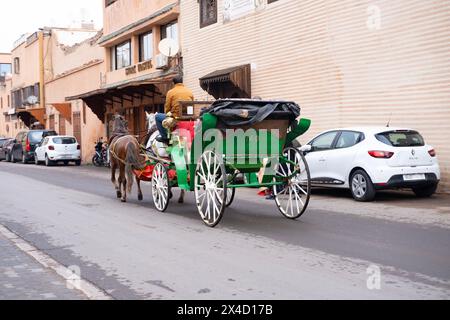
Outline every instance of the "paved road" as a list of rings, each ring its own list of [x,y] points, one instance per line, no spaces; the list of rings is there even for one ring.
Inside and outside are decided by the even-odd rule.
[[[117,201],[106,170],[85,167],[51,168],[8,164],[3,162],[0,166],[0,223],[8,228],[65,266],[79,265],[83,277],[117,299],[214,299],[219,298],[242,299],[367,298],[371,299],[450,298],[450,198],[444,197],[419,201],[407,194],[382,194],[374,204],[357,204],[342,193],[315,192],[309,212],[298,221],[293,222],[283,219],[272,202],[256,196],[254,190],[239,190],[237,199],[217,229],[205,228],[197,215],[192,195],[187,196],[186,205],[172,204],[166,214],[156,212],[149,197],[149,185],[144,186],[145,200],[139,203],[134,192],[126,205]],[[381,290],[367,289],[368,271],[381,270]]]
[[[87,298],[80,291],[69,288],[63,279],[52,271],[44,267],[32,258],[18,248],[0,233],[0,300],[15,300],[19,299],[24,300],[83,300]]]

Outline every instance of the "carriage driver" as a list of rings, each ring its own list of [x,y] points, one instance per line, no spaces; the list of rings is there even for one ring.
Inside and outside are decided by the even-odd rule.
[[[181,75],[174,78],[172,82],[176,85],[172,90],[168,91],[165,106],[164,114],[157,114],[155,118],[156,122],[160,135],[156,140],[165,144],[167,144],[170,142],[167,135],[167,131],[163,124],[164,120],[171,117],[176,118],[181,117],[182,113],[182,109],[179,101],[193,101],[194,97],[192,91],[185,87],[183,83],[183,79]]]

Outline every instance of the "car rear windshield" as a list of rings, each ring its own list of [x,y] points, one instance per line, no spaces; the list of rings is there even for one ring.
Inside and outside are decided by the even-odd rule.
[[[39,131],[35,131],[37,132],[30,132],[28,137],[31,143],[38,143],[42,140],[43,136],[43,132]]]
[[[76,139],[74,138],[67,137],[63,138],[53,138],[54,145],[55,144],[65,145],[68,144],[74,144],[76,143]]]
[[[423,137],[419,133],[415,131],[390,131],[382,133],[376,135],[377,140],[390,146],[399,147],[413,147],[424,146],[425,144]]]
[[[56,135],[56,132],[52,131],[30,131],[28,137],[31,143],[37,143],[41,142],[43,138],[47,136],[51,136]]]

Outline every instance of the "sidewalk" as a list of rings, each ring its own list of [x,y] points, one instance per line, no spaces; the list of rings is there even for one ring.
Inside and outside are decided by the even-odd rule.
[[[45,268],[32,258],[20,250],[12,243],[2,235],[0,233],[0,300],[83,300],[87,298],[81,292],[67,288],[65,280],[51,270]]]

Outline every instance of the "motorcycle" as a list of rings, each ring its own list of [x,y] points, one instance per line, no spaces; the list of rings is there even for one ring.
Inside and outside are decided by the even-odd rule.
[[[108,146],[107,144],[100,141],[96,143],[95,148],[95,153],[92,160],[93,165],[97,167],[110,167],[109,154]]]

